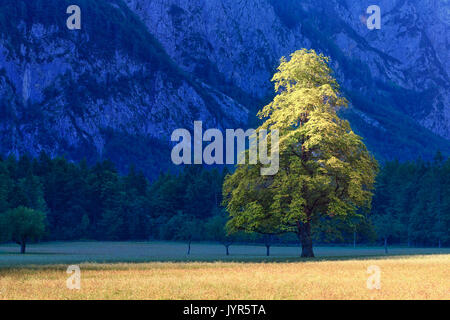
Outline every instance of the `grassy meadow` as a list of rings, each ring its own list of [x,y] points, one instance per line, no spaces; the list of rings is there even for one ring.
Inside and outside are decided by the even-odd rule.
[[[193,244],[190,257],[186,257],[186,245],[182,243],[156,242],[149,243],[91,242],[76,242],[72,243],[43,243],[29,246],[28,254],[20,256],[16,245],[0,245],[0,299],[450,299],[450,249],[425,249],[391,248],[390,255],[386,256],[382,248],[316,247],[317,258],[310,260],[298,259],[299,247],[272,247],[272,257],[265,257],[265,247],[236,245],[230,247],[230,256],[224,256],[224,247],[216,244]],[[81,290],[68,290],[65,284],[69,275],[65,272],[69,264],[78,264],[81,269]],[[377,265],[381,271],[381,290],[369,290],[366,285],[368,277],[367,267]]]

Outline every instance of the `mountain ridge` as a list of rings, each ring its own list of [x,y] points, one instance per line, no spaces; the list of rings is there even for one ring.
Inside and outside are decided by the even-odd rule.
[[[366,0],[358,4],[342,0],[324,1],[220,0],[97,0],[56,1],[52,0],[5,0],[0,11],[0,153],[38,155],[42,150],[52,155],[66,154],[71,160],[110,158],[124,171],[134,162],[150,176],[170,167],[170,134],[176,128],[191,128],[195,120],[203,120],[205,127],[236,128],[256,125],[255,113],[275,95],[270,80],[281,57],[303,48],[312,48],[331,57],[331,65],[352,107],[342,112],[357,133],[363,136],[370,149],[380,160],[397,158],[404,160],[422,157],[429,160],[438,149],[450,156],[449,65],[446,61],[449,32],[435,36],[426,22],[437,30],[448,31],[450,23],[439,20],[434,5],[437,1],[380,1],[383,22],[381,30],[369,31],[364,24]],[[82,29],[75,31],[65,28],[65,8],[73,3],[82,8]]]
[[[261,105],[273,92],[270,80],[281,56],[286,56],[300,48],[312,48],[331,57],[333,67],[344,92],[352,103],[352,107],[343,114],[351,121],[356,131],[366,137],[374,152],[381,159],[411,159],[410,155],[417,154],[429,159],[438,148],[448,153],[448,139],[450,135],[450,118],[448,64],[443,65],[449,52],[441,42],[448,43],[448,32],[436,36],[424,21],[434,20],[432,26],[438,30],[448,30],[450,23],[439,22],[436,16],[439,12],[434,7],[435,1],[381,1],[379,5],[382,9],[382,29],[370,31],[365,24],[366,10],[371,3],[367,0],[357,4],[353,1],[335,0],[331,1],[263,0],[238,1],[234,0],[212,1],[199,0],[186,2],[174,0],[149,1],[145,0],[126,0],[128,5],[154,33],[171,57],[184,69],[207,81],[207,74],[196,72],[196,67],[203,72],[205,66],[211,65],[229,82],[248,93]],[[420,48],[415,45],[428,40],[422,33],[434,36],[433,43]],[[193,39],[200,44],[193,49],[182,44],[193,43]],[[410,56],[412,63],[406,64],[400,53]],[[429,7],[432,13],[417,14]],[[421,30],[421,34],[413,33],[416,28]],[[367,136],[367,131],[377,131]],[[175,17],[170,12],[177,12]],[[436,54],[442,58],[435,59]]]

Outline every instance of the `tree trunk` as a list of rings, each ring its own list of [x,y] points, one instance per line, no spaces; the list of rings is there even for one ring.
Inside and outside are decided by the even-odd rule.
[[[189,240],[188,243],[188,248],[187,255],[190,255],[191,249],[191,240]]]
[[[26,241],[24,240],[22,240],[20,244],[21,248],[21,254],[25,254],[26,250]]]
[[[270,256],[270,249],[272,242],[273,239],[273,235],[269,234],[268,235],[264,235],[264,244],[266,247],[266,256]]]
[[[353,247],[356,248],[356,231],[354,231],[353,238]]]
[[[311,233],[311,226],[310,222],[307,222],[300,225],[299,226],[299,237],[301,242],[302,248],[302,250],[301,257],[310,258],[314,257],[313,248],[312,238]]]
[[[225,245],[226,249],[226,255],[229,256],[229,245]]]
[[[387,237],[386,238],[385,236],[384,241],[385,254],[388,254]]]

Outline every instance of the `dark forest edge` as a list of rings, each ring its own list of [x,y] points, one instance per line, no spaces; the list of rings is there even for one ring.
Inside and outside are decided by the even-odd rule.
[[[149,181],[140,170],[132,167],[126,175],[120,174],[111,161],[99,162],[91,166],[85,161],[71,162],[62,157],[52,158],[43,153],[37,158],[22,156],[17,160],[13,155],[0,159],[0,241],[12,241],[21,245],[21,251],[25,252],[26,243],[33,241],[76,240],[161,240],[194,241],[218,241],[227,248],[234,242],[257,242],[267,245],[267,255],[272,244],[297,243],[296,235],[271,236],[243,233],[228,235],[225,226],[228,219],[227,214],[222,206],[222,184],[229,169],[207,168],[199,166],[188,166],[176,173],[163,173],[153,181]],[[388,162],[383,165],[377,178],[371,212],[360,212],[359,219],[331,219],[321,224],[321,229],[314,232],[314,242],[322,244],[399,244],[411,246],[428,246],[437,247],[450,246],[450,161],[438,153],[434,161]]]

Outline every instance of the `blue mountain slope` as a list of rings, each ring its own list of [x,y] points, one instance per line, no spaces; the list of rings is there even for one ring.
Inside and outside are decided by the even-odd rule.
[[[90,159],[111,158],[124,170],[133,162],[151,174],[170,165],[170,135],[175,128],[191,128],[194,120],[203,120],[206,127],[233,128],[255,125],[254,114],[274,95],[270,80],[281,57],[303,47],[312,48],[331,56],[333,68],[352,107],[342,112],[379,159],[431,158],[438,149],[450,155],[449,93],[448,38],[450,22],[440,15],[432,1],[381,1],[383,24],[381,31],[368,31],[364,24],[366,3],[343,0],[282,0],[193,0],[182,2],[175,0],[33,0],[3,0],[0,9],[0,143],[0,154],[36,154],[45,151],[53,155],[64,154],[75,160],[85,157]],[[66,7],[73,3],[82,8],[82,30],[66,29]]]
[[[191,128],[194,120],[203,120],[207,126],[231,127],[241,126],[247,122],[248,112],[245,107],[177,67],[159,43],[134,13],[121,1],[75,1],[82,8],[82,30],[66,29],[66,7],[74,2],[50,0],[35,1],[10,0],[3,1],[0,11],[0,133],[2,139],[0,153],[6,153],[38,155],[42,150],[54,155],[63,154],[74,160],[84,157],[93,160],[106,157],[115,160],[121,168],[125,168],[131,163],[138,163],[147,172],[155,172],[161,167],[167,167],[170,154],[167,150],[171,132],[177,128]]]

